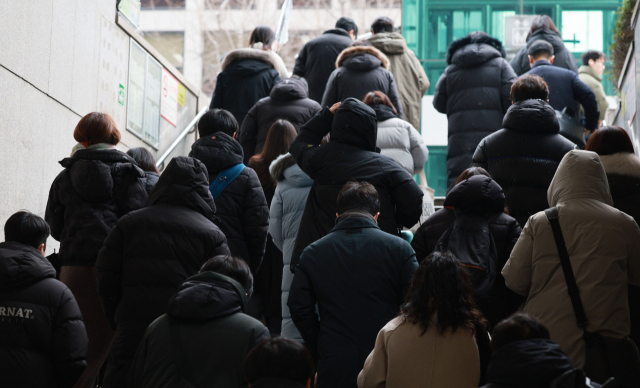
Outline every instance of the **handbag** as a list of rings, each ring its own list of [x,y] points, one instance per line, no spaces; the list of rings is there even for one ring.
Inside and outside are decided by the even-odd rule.
[[[597,332],[591,332],[587,330],[588,323],[575,278],[566,245],[559,222],[557,208],[553,207],[544,211],[551,225],[569,295],[578,325],[583,331],[583,337],[586,347],[586,361],[583,370],[590,379],[601,384],[607,381],[610,377],[614,377],[620,387],[632,388],[640,387],[640,354],[634,342],[629,338],[620,339],[604,336]]]
[[[423,193],[422,206],[422,212],[418,223],[409,229],[415,234],[417,230],[426,220],[430,216],[435,212],[434,201],[434,197],[435,193],[434,189],[430,188],[427,183],[426,175],[424,169],[420,171],[419,176],[420,183],[419,186]]]

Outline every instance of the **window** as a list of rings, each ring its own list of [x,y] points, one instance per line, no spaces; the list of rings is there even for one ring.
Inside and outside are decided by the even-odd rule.
[[[471,32],[481,30],[479,31],[484,31],[482,19],[482,11],[453,11],[453,34],[452,41],[462,38],[469,34]]]
[[[516,14],[515,11],[492,11],[492,24],[491,35],[505,44],[505,18],[508,16],[512,16]]]
[[[169,9],[173,8],[184,9],[185,7],[185,0],[141,0],[141,8],[146,10],[161,9]]]
[[[159,140],[160,110],[162,66],[154,59],[140,46],[131,38],[130,50],[127,119],[127,129],[154,147],[158,147]]]
[[[603,51],[603,11],[562,11],[562,37],[566,47],[573,52],[584,52],[590,50],[594,50]]]
[[[184,59],[184,32],[162,32],[144,31],[142,34],[147,41],[175,67],[182,72]]]

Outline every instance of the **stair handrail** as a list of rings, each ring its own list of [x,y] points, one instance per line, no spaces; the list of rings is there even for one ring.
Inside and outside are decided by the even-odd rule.
[[[156,167],[161,170],[164,168],[160,168],[168,157],[175,149],[182,140],[194,129],[197,124],[199,120],[209,109],[207,106],[200,111],[181,133],[174,141],[164,153],[156,162]]]

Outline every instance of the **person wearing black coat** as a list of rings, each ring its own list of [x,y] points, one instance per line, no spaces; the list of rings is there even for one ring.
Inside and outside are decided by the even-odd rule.
[[[448,190],[450,190],[460,174],[471,165],[472,155],[481,139],[501,128],[502,120],[511,102],[509,96],[511,85],[515,80],[516,76],[511,67],[505,59],[506,53],[500,41],[482,32],[473,32],[467,36],[451,43],[448,48],[446,58],[447,67],[437,83],[432,105],[441,113],[446,113],[448,118],[448,137],[447,160]]]
[[[473,156],[473,165],[484,168],[503,189],[509,214],[523,227],[530,216],[548,208],[547,197],[547,190],[554,176],[560,162],[566,153],[576,148],[576,145],[559,134],[560,128],[554,109],[545,101],[549,93],[548,87],[540,77],[526,75],[521,77],[513,84],[512,95],[514,101],[504,118],[502,129],[482,139]]]
[[[264,256],[268,229],[269,209],[265,196],[256,172],[251,167],[245,167],[240,173],[218,196],[215,201],[218,210],[213,221],[226,236],[228,245],[232,255],[240,258],[248,264],[255,276]],[[222,132],[217,132],[212,135],[203,136],[193,144],[189,156],[201,161],[207,168],[209,185],[214,182],[220,172],[243,162],[243,150],[239,143],[230,136]]]
[[[309,194],[302,217],[291,260],[292,272],[302,252],[307,246],[326,235],[335,226],[336,200],[344,184],[352,180],[365,181],[374,185],[379,193],[381,204],[381,212],[378,223],[381,230],[399,237],[402,226],[416,225],[422,212],[422,201],[423,193],[410,174],[394,160],[379,153],[376,148],[377,134],[377,116],[373,109],[354,98],[348,98],[337,107],[325,108],[304,125],[290,148],[290,153],[295,158],[298,165],[314,182]],[[327,133],[331,133],[329,143],[320,145],[322,139]]]
[[[55,279],[56,271],[44,256],[45,244],[50,229],[43,219],[23,210],[10,217],[5,226],[5,242],[0,243],[0,384],[3,388],[37,387],[42,388],[72,388],[85,369],[88,343],[87,335],[80,310],[72,293],[63,283]]]
[[[336,61],[336,69],[329,78],[321,103],[322,107],[326,107],[350,97],[363,100],[366,94],[372,91],[380,91],[387,95],[397,111],[399,119],[403,119],[403,108],[394,76],[389,70],[389,60],[384,53],[374,47],[367,41],[358,45],[352,45],[341,52]]]
[[[305,79],[290,78],[281,81],[273,87],[269,96],[258,101],[247,114],[240,130],[239,140],[244,152],[244,161],[246,165],[251,157],[262,152],[267,135],[271,126],[279,119],[284,119],[288,121],[295,127],[296,131],[320,110],[321,106],[315,101],[308,97],[308,87]]]
[[[546,15],[540,15],[537,19],[544,23],[551,23],[542,28],[543,24],[538,24],[534,31],[532,24],[532,29],[526,39],[527,43],[526,47],[522,48],[511,61],[510,64],[514,71],[519,76],[528,72],[530,68],[528,57],[528,49],[533,43],[539,40],[543,40],[549,43],[553,46],[554,52],[556,57],[553,64],[554,66],[566,69],[578,74],[578,66],[575,58],[571,52],[565,46],[561,36],[551,19]]]
[[[235,49],[226,54],[221,65],[221,71],[217,77],[215,88],[210,105],[210,109],[224,109],[232,113],[240,126],[248,112],[255,104],[260,99],[268,96],[274,85],[281,79],[280,74],[276,69],[279,65],[274,57],[278,54],[263,50],[252,48]]]
[[[293,75],[305,78],[309,84],[309,98],[319,103],[321,102],[329,78],[331,74],[335,69],[335,63],[338,55],[352,43],[358,31],[355,22],[351,19],[342,17],[338,20],[334,29],[327,30],[321,35],[311,40],[304,45],[296,59]]]
[[[397,316],[418,265],[414,251],[405,240],[382,231],[377,223],[381,214],[380,200],[374,187],[366,182],[349,182],[341,191],[337,201],[338,220],[329,234],[307,247],[301,257],[291,285],[287,304],[293,321],[308,348],[319,357],[316,388],[333,388],[356,387],[358,374],[362,370],[365,360],[374,347],[378,333],[388,322]]]
[[[106,316],[116,333],[109,352],[108,363],[103,384],[105,388],[124,386],[129,369],[137,348],[149,324],[165,312],[170,298],[185,279],[197,273],[201,266],[211,257],[230,254],[225,236],[212,221],[216,208],[208,186],[207,169],[200,161],[187,157],[174,157],[166,168],[153,191],[147,208],[132,213],[120,219],[105,241],[96,264],[98,271],[98,292]]]

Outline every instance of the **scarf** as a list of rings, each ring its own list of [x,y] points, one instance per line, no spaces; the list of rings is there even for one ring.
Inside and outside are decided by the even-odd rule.
[[[82,142],[84,143],[77,143],[72,149],[71,156],[73,156],[74,155],[76,151],[84,149],[93,150],[103,150],[116,149],[118,148],[114,145],[105,143],[98,143],[90,145],[89,146],[87,142]]]
[[[348,218],[359,217],[364,218],[368,218],[372,220],[377,223],[375,220],[374,216],[373,216],[367,212],[363,211],[355,210],[349,210],[340,215],[339,216],[336,220],[335,224],[337,225],[338,224],[342,221]]]

